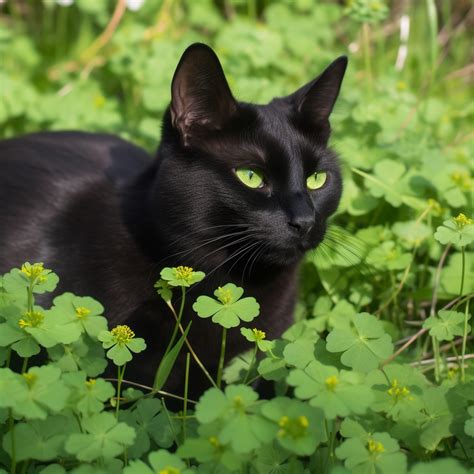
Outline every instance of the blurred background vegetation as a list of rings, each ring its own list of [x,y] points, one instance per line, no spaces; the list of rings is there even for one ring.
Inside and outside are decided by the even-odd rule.
[[[462,213],[472,216],[472,148],[474,105],[471,86],[473,71],[470,29],[474,21],[474,8],[470,0],[354,0],[350,1],[284,0],[3,0],[0,4],[0,136],[7,137],[38,130],[77,129],[116,133],[153,151],[159,142],[160,118],[170,99],[170,80],[182,51],[191,43],[199,40],[213,46],[221,59],[234,94],[239,100],[261,102],[289,93],[316,76],[337,55],[348,54],[350,67],[333,118],[333,146],[340,154],[344,163],[345,191],[335,222],[345,229],[346,239],[334,234],[319,251],[310,253],[306,266],[299,315],[313,314],[324,331],[338,322],[328,314],[366,309],[385,316],[395,337],[407,329],[405,320],[424,318],[434,297],[447,300],[459,294],[462,254],[454,245],[447,250],[433,238],[434,231],[444,220]],[[466,252],[464,293],[474,292],[473,252]],[[436,273],[441,256],[444,268],[437,286]]]

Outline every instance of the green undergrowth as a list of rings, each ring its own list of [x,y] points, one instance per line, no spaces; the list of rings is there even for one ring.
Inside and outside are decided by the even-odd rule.
[[[349,54],[349,68],[332,119],[332,147],[341,155],[345,193],[322,245],[308,254],[302,266],[295,324],[278,339],[270,342],[259,328],[257,303],[231,281],[191,302],[197,317],[222,327],[223,342],[229,331],[239,331],[255,348],[224,367],[225,343],[216,373],[210,373],[186,338],[193,328],[181,325],[179,297],[205,275],[185,267],[163,269],[156,296],[165,300],[177,325],[162,361],[157,361],[154,387],[135,387],[127,376],[127,363],[153,341],[125,326],[109,328],[101,304],[82,295],[55,295],[51,309],[37,306],[35,295],[54,291],[59,278],[40,264],[26,264],[4,275],[0,284],[0,472],[21,474],[102,473],[335,473],[471,473],[474,460],[474,392],[472,314],[474,292],[472,127],[474,108],[467,81],[469,38],[463,2],[411,1],[404,11],[401,2],[354,0],[344,7],[339,2],[230,0],[226,1],[148,0],[141,9],[113,16],[116,1],[75,0],[69,8],[41,1],[8,1],[0,7],[0,137],[5,138],[36,130],[76,129],[116,133],[153,151],[159,141],[160,119],[169,101],[170,80],[181,52],[193,41],[204,41],[216,49],[235,95],[241,100],[261,102],[290,93],[317,75],[335,56]],[[195,361],[212,386],[198,400],[162,391],[179,352]],[[276,398],[261,401],[254,387],[263,379],[275,385]],[[399,15],[404,13],[410,22],[409,38],[400,40]],[[107,363],[117,368],[114,381],[101,378]],[[183,406],[178,413],[168,410],[171,395]],[[102,35],[113,18],[116,23],[112,34]],[[35,367],[37,353],[45,357],[45,364]]]

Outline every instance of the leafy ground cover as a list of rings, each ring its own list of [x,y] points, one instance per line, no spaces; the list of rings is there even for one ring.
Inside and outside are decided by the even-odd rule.
[[[178,325],[180,313],[173,303],[183,289],[205,276],[188,268],[165,269],[155,288],[177,321],[176,332],[158,369],[153,390],[138,388],[123,382],[127,362],[148,343],[128,327],[108,328],[101,303],[69,293],[55,296],[52,308],[40,308],[34,301],[36,294],[54,291],[59,277],[39,264],[21,264],[0,279],[0,473],[126,473],[248,472],[463,473],[472,470],[474,455],[474,388],[472,318],[474,287],[472,145],[473,102],[469,100],[465,66],[469,40],[466,30],[469,2],[414,2],[404,10],[398,2],[355,0],[344,6],[336,2],[294,1],[148,1],[135,12],[132,3],[77,0],[67,7],[50,2],[11,1],[0,7],[0,128],[3,138],[34,130],[73,128],[117,133],[153,150],[159,137],[160,117],[169,100],[169,84],[177,59],[187,44],[202,40],[216,47],[236,96],[244,100],[261,102],[288,93],[315,76],[335,56],[349,53],[350,66],[340,101],[334,113],[332,143],[343,159],[345,186],[342,202],[325,242],[308,256],[302,267],[301,288],[295,323],[279,340],[269,342],[258,328],[258,304],[230,282],[193,302],[196,315],[222,327],[223,341],[228,331],[240,331],[255,349],[224,368],[222,357],[217,375],[205,371],[213,387],[195,401],[180,393],[184,408],[177,414],[166,409],[167,395],[161,392],[179,350],[199,359],[185,337],[190,329]],[[253,385],[259,378],[275,383],[277,397],[261,401]],[[100,377],[107,363],[117,365],[117,381],[107,381]],[[41,367],[30,366],[29,359],[41,351],[50,361]],[[400,39],[400,14],[411,25],[408,39]],[[12,357],[24,361],[21,374],[8,369]]]

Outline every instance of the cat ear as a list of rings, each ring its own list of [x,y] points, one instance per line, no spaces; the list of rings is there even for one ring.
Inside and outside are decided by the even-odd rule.
[[[310,127],[325,131],[329,134],[329,117],[332,111],[340,90],[342,81],[345,73],[348,61],[347,56],[341,56],[334,61],[325,69],[323,73],[314,80],[300,89],[291,96],[296,107],[297,112],[302,123],[306,127]]]
[[[213,130],[220,130],[237,110],[237,103],[233,97],[227,82],[221,65],[214,51],[205,44],[195,43],[186,49],[181,58],[174,75],[172,82],[172,99],[170,109],[172,124],[179,131],[186,146],[192,139]]]

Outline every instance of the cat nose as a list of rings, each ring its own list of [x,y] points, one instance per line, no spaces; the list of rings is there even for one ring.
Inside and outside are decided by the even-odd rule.
[[[297,231],[300,236],[306,235],[314,225],[314,220],[313,216],[307,215],[296,215],[290,219],[288,223],[289,227]]]

